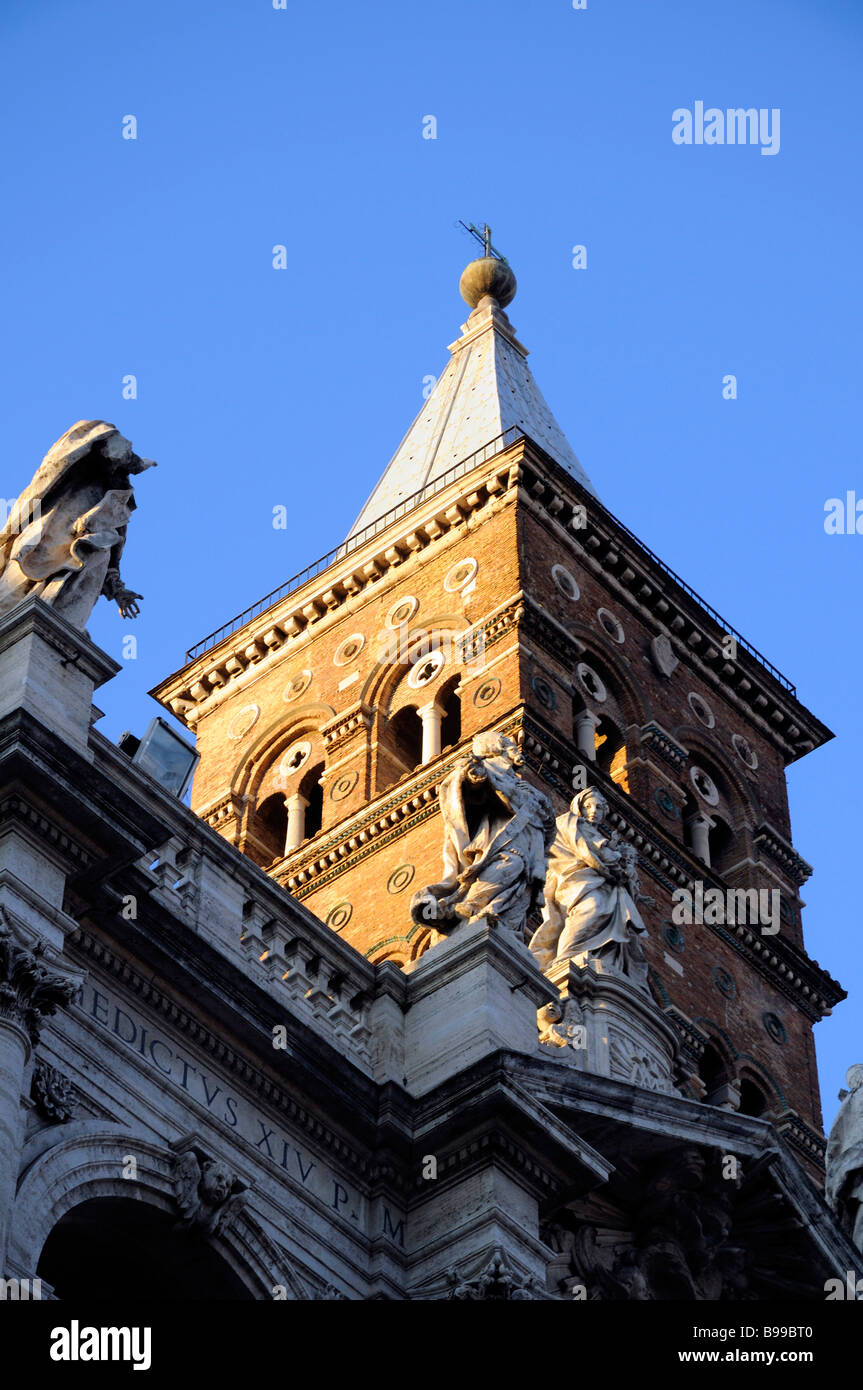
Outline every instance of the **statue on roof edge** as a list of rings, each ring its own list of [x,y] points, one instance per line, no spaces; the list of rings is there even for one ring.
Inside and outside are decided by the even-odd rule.
[[[119,569],[129,518],[136,505],[129,477],[155,465],[153,461],[139,457],[116,427],[104,421],[79,421],[57,440],[45,456],[30,485],[14,503],[0,533],[0,618],[28,597],[38,596],[75,627],[83,630],[100,594],[116,602],[123,618],[137,617],[140,595],[125,587]]]

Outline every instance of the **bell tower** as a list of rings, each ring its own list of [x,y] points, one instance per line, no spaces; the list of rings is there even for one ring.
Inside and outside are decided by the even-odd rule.
[[[800,890],[811,870],[792,844],[784,767],[832,736],[798,700],[793,684],[603,506],[535,381],[507,311],[516,293],[515,275],[486,239],[483,256],[466,267],[459,288],[471,310],[441,375],[347,536],[328,554],[191,649],[185,665],[152,693],[197,735],[200,762],[193,789],[193,810],[373,963],[391,960],[406,972],[439,938],[433,924],[412,921],[410,898],[440,875],[439,785],[479,732],[496,729],[520,745],[529,778],[564,812],[578,787],[598,786],[608,804],[609,824],[635,849],[646,895],[647,954],[651,995],[676,1033],[684,1062],[683,1094],[723,1109],[770,1118],[815,1174],[824,1152],[811,1025],[844,996],[836,982],[806,955],[803,943]]]

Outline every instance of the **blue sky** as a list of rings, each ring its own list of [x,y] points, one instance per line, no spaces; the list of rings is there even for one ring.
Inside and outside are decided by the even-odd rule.
[[[730,0],[718,7],[677,0],[593,0],[580,12],[568,0],[357,4],[259,0],[4,1],[0,252],[7,270],[1,495],[18,495],[51,442],[80,417],[111,419],[160,467],[140,478],[123,577],[146,598],[134,628],[103,603],[90,624],[95,641],[120,659],[125,634],[138,636],[138,657],[98,696],[108,736],[143,728],[156,710],[145,691],[181,663],[186,648],[342,539],[420,404],[423,378],[440,372],[466,312],[456,282],[473,249],[457,220],[487,220],[520,281],[511,316],[545,395],[606,504],[797,684],[799,695],[838,735],[789,771],[794,843],[817,870],[804,890],[807,948],[852,994],[816,1032],[827,1121],[848,1065],[863,1058],[858,1013],[863,977],[856,866],[863,823],[854,759],[860,722],[862,536],[824,534],[824,501],[863,486],[859,457],[861,233],[859,90],[863,14],[854,0]],[[781,110],[781,146],[775,157],[749,146],[675,146],[672,111],[696,103]],[[290,508],[286,532],[270,525],[275,504]],[[737,375],[738,399],[722,400],[722,377]],[[272,269],[273,245],[287,246],[288,269]],[[122,399],[122,378],[135,373],[139,398]],[[588,247],[587,269],[572,269],[573,245]],[[138,139],[122,139],[123,116],[137,118]],[[437,117],[437,139],[421,138],[425,115]]]

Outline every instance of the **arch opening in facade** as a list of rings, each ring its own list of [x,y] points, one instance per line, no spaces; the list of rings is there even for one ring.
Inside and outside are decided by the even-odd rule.
[[[138,1301],[253,1300],[253,1295],[231,1267],[208,1242],[191,1239],[186,1232],[177,1231],[171,1215],[143,1201],[129,1198],[104,1196],[83,1201],[65,1213],[51,1231],[41,1253],[37,1269],[38,1276],[50,1285],[59,1300],[82,1297],[98,1301],[121,1297]]]

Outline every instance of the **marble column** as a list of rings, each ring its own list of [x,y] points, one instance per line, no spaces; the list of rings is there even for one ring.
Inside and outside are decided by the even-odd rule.
[[[422,722],[422,764],[427,763],[439,756],[441,752],[441,735],[443,715],[443,710],[433,701],[417,709]]]
[[[288,814],[288,821],[285,848],[285,855],[290,854],[301,845],[305,837],[305,821],[306,811],[310,801],[298,792],[286,798],[285,802]]]
[[[599,717],[587,709],[576,715],[574,725],[575,740],[579,752],[586,761],[594,762],[596,757],[595,736],[595,731],[600,721]]]
[[[690,838],[690,844],[694,855],[704,863],[708,869],[711,865],[710,855],[709,834],[715,823],[709,816],[702,812],[698,812],[687,821],[687,827]]]

